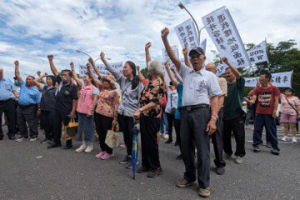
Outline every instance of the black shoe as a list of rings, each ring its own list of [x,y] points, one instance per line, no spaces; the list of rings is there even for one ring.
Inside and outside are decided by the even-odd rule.
[[[216,174],[220,175],[224,175],[225,172],[225,168],[223,167],[217,167],[216,170]]]
[[[254,146],[253,149],[253,151],[257,153],[260,152],[260,147],[258,146]]]
[[[280,154],[279,150],[271,149],[271,153],[275,155],[279,155]]]
[[[178,141],[176,139],[174,146],[178,146]]]
[[[15,140],[15,136],[14,135],[10,135],[9,137],[8,135],[9,140]]]
[[[72,147],[72,144],[66,144],[64,148],[64,150],[67,150],[72,149],[73,145]]]
[[[154,178],[162,174],[162,168],[160,167],[154,171],[149,171],[147,175],[148,178]]]
[[[170,141],[170,139],[168,140],[164,143],[169,144],[173,142],[172,138]]]
[[[51,142],[53,143],[51,143],[46,147],[50,149],[51,148],[61,147],[62,146],[61,143]]]
[[[183,155],[181,154],[175,158],[178,160],[183,160]]]
[[[149,171],[149,169],[146,169],[148,168],[141,166],[143,167],[138,168],[137,173],[144,173]]]
[[[121,164],[125,164],[131,161],[131,156],[127,155],[126,155],[123,160],[118,163]]]

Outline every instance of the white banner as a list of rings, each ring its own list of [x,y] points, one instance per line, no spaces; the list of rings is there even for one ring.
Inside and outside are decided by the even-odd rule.
[[[289,72],[273,73],[272,76],[272,84],[277,87],[291,87],[292,83],[292,75],[293,71],[291,71]],[[259,77],[244,77],[245,79],[245,87],[256,87],[256,83],[259,81]]]
[[[206,49],[207,39],[204,39],[201,44],[200,46],[203,50],[205,55],[206,53]]]
[[[237,68],[242,68],[250,66],[250,61],[247,53],[245,49],[244,45],[229,11],[225,6],[203,17],[202,20],[207,31],[214,43],[219,52],[221,57],[227,57],[230,62]]]
[[[110,63],[111,66],[115,68],[120,72],[122,71],[123,67],[123,62],[117,62],[113,63]],[[98,64],[100,65],[96,65],[96,66],[100,71],[102,74],[103,75],[107,75],[108,73],[107,69],[106,71],[106,66],[103,64]],[[79,69],[80,75],[80,76],[84,76],[85,73],[87,73],[87,69],[85,65],[80,65],[80,71]],[[94,72],[96,71],[92,70],[94,74],[96,73]]]
[[[217,67],[217,76],[219,76],[225,73],[226,68],[227,68],[229,67],[225,64],[219,64]]]
[[[162,54],[163,64],[167,59],[170,65],[170,67],[174,66],[173,62],[172,62],[167,53],[165,49],[162,49]],[[172,46],[172,49],[175,54],[176,57],[179,58],[179,53],[178,48],[175,44],[175,46]]]
[[[199,46],[198,36],[194,23],[192,19],[188,19],[188,20],[175,27],[175,30],[178,38],[181,44],[182,48],[186,47],[187,45],[188,49],[190,49],[195,48]]]
[[[266,62],[264,61],[269,62],[268,59],[266,49],[266,42],[264,41],[262,42],[258,45],[254,47],[248,51],[247,52],[249,56],[251,64],[254,65],[258,63],[264,62]]]

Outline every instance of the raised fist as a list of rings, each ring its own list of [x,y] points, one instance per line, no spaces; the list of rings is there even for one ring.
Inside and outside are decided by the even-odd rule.
[[[105,53],[102,51],[100,54],[100,58],[103,59],[105,58]]]
[[[140,71],[140,67],[138,66],[136,67],[138,72]]]
[[[147,42],[149,43],[146,43],[145,48],[147,50],[152,46],[151,42]]]
[[[188,47],[187,46],[182,49],[183,55],[188,55]]]
[[[47,56],[49,61],[52,61],[54,57],[53,55],[49,55]]]
[[[169,30],[166,26],[163,30],[162,28],[161,35],[162,38],[167,38],[167,37],[169,33]]]
[[[17,60],[13,63],[17,66],[19,66],[19,61]]]
[[[92,63],[90,64],[94,63],[93,59],[91,57],[88,59],[89,63]],[[101,55],[101,54],[100,53],[100,55]]]

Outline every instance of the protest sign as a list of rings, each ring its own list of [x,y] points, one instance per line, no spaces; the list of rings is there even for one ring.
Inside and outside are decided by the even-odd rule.
[[[266,49],[266,42],[264,41],[262,42],[258,45],[254,47],[248,51],[247,52],[250,59],[251,64],[254,65],[258,63],[264,62],[266,62],[264,61],[269,62],[268,59]]]
[[[175,31],[180,42],[182,47],[183,48],[187,46],[189,50],[190,49],[195,48],[199,46],[198,36],[194,23],[192,19],[188,19],[188,20],[175,27]]]

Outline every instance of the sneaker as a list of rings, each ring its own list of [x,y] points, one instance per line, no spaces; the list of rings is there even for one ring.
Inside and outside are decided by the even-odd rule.
[[[257,153],[260,152],[260,147],[258,146],[254,146],[253,149],[253,151]]]
[[[169,139],[169,135],[167,134],[162,134],[162,138],[166,139],[167,141]]]
[[[235,160],[235,163],[238,164],[242,164],[243,162],[243,161],[242,157],[238,156],[237,156]]]
[[[178,181],[177,180],[176,187],[181,188],[187,188],[188,187],[196,184],[196,181],[187,181],[186,179],[182,179]]]
[[[223,167],[217,167],[216,170],[216,174],[220,175],[224,175],[225,172],[225,168]]]
[[[183,155],[181,154],[175,158],[178,160],[183,160]]]
[[[32,137],[32,139],[31,137],[29,141],[32,142],[36,141],[37,139],[37,137]]]
[[[39,143],[41,144],[49,144],[51,141],[48,139],[46,138]]]
[[[160,167],[154,171],[149,171],[147,175],[148,178],[154,178],[162,174],[162,168]]]
[[[211,188],[207,188],[205,189],[199,188],[199,189],[198,193],[200,197],[204,197],[205,198],[210,197],[211,194],[210,189]]]
[[[297,143],[297,141],[296,137],[292,137],[292,141],[293,143]]]
[[[174,141],[172,139],[168,139],[165,143],[168,144],[170,144]]]
[[[106,152],[105,153],[101,158],[102,160],[106,160],[111,158],[115,156],[114,155],[113,153],[111,154],[110,154]]]
[[[137,171],[137,173],[144,173],[149,171],[150,170],[143,166],[141,167],[139,167]]]
[[[24,140],[24,138],[22,137],[19,138],[14,141],[19,142],[23,142]]]
[[[126,164],[126,163],[131,161],[131,156],[127,155],[126,155],[123,160],[118,163],[122,164]]]
[[[75,150],[75,152],[79,153],[85,151],[87,147],[85,145],[81,145],[78,149]]]
[[[279,150],[271,149],[271,153],[275,155],[279,155],[279,153],[280,155]]]
[[[106,152],[107,151],[103,151],[99,153],[95,156],[95,157],[100,159]]]
[[[281,140],[286,142],[288,138],[289,137],[285,136],[284,137],[283,136]]]
[[[85,149],[85,153],[91,153],[92,152],[94,148],[93,149],[93,145],[87,145],[87,148]]]

